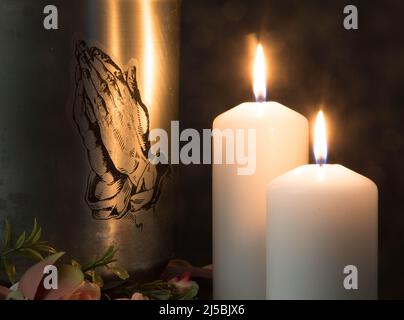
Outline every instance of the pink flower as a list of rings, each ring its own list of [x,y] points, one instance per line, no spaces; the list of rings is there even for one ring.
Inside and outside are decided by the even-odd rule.
[[[60,299],[62,300],[100,300],[101,298],[101,290],[99,286],[86,280],[82,282],[82,283],[74,292],[65,296]]]
[[[141,293],[136,292],[136,293],[133,294],[131,298],[131,300],[147,300],[147,298]]]
[[[179,294],[185,294],[192,286],[194,282],[190,280],[191,277],[191,273],[189,272],[184,272],[181,277],[176,277],[170,280],[169,283],[173,284],[177,289]]]
[[[208,279],[212,279],[212,266],[200,267],[196,267],[192,266],[189,262],[182,260],[174,259],[176,260],[171,260],[165,270],[161,275],[161,279],[165,280],[169,280],[173,278],[186,272],[188,272],[191,274],[191,278],[195,279],[196,278]]]
[[[115,299],[118,300],[129,300],[127,301],[132,300],[149,300],[148,298],[141,293],[140,293],[137,292],[132,295],[131,299],[125,298]]]

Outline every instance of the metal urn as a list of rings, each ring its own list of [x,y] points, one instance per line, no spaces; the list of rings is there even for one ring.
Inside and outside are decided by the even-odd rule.
[[[156,276],[173,254],[173,219],[176,208],[176,170],[167,164],[155,164],[148,154],[153,142],[149,140],[149,134],[155,127],[170,131],[171,121],[176,120],[178,111],[179,37],[180,0],[57,0],[51,1],[33,0],[0,0],[0,222],[7,217],[16,229],[29,229],[35,217],[43,228],[44,237],[59,249],[83,261],[103,252],[111,245],[118,247],[117,259],[136,279],[141,280]]]

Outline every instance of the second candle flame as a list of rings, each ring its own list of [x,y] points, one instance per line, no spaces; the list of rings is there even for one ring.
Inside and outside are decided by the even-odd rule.
[[[326,163],[327,161],[327,155],[328,151],[327,148],[327,136],[326,125],[324,115],[322,111],[320,111],[317,116],[314,132],[314,154],[316,161],[317,164],[322,165]]]
[[[258,102],[262,102],[266,101],[266,65],[264,52],[263,47],[260,43],[257,47],[256,56],[253,68],[253,88],[257,103]]]

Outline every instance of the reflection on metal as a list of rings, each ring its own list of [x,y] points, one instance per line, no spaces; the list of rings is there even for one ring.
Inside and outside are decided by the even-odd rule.
[[[120,7],[121,1],[113,0],[107,0],[107,12],[109,13],[108,24],[108,46],[113,56],[120,58],[120,45],[119,41],[121,36],[120,31]]]
[[[146,105],[152,105],[153,101],[153,92],[155,77],[155,49],[154,44],[155,40],[154,27],[154,19],[152,9],[153,1],[149,0],[142,0],[143,20],[143,28],[144,32],[143,35],[144,55],[143,59],[144,63],[143,70],[143,74],[144,98],[143,98]]]
[[[63,15],[63,32],[49,32],[42,28],[37,16],[43,12],[43,2],[28,0],[1,0],[0,21],[0,42],[9,44],[0,51],[3,75],[12,75],[0,78],[2,89],[0,93],[0,121],[2,132],[0,168],[0,201],[6,201],[6,210],[0,209],[0,220],[7,215],[18,229],[29,229],[35,216],[47,232],[46,237],[60,250],[67,251],[80,260],[87,261],[95,254],[100,254],[111,244],[119,247],[118,258],[120,263],[141,280],[143,274],[161,268],[172,255],[173,224],[176,207],[176,186],[175,171],[164,183],[160,198],[154,209],[139,211],[135,216],[127,215],[128,219],[102,221],[94,219],[85,197],[91,166],[88,153],[72,118],[75,90],[77,86],[75,48],[77,40],[84,40],[90,49],[95,46],[107,54],[125,72],[132,63],[136,66],[138,86],[142,100],[150,112],[150,129],[159,128],[169,130],[171,121],[178,119],[179,0],[52,0]],[[133,134],[121,134],[128,143],[133,139]],[[17,204],[11,202],[15,195],[24,200]],[[135,189],[134,195],[141,194],[142,190]],[[121,157],[115,156],[115,162],[121,161]],[[93,131],[100,129],[92,123]],[[24,77],[12,76],[23,73]]]
[[[107,31],[108,36],[107,43],[113,57],[120,59],[121,57],[121,53],[119,40],[121,36],[120,33],[120,1],[114,0],[107,0],[106,8],[106,12],[108,12]],[[108,246],[108,241],[117,237],[119,230],[116,223],[109,223],[106,229],[106,234],[103,235],[104,242],[104,246]]]

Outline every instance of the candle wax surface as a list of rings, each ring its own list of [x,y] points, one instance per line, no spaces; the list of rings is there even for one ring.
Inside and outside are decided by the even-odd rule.
[[[295,169],[273,180],[268,188],[267,253],[267,298],[272,299],[377,299],[378,213],[378,188],[371,180],[340,165],[307,165]],[[348,276],[343,272],[346,266],[355,266],[358,271],[358,290],[347,290],[344,285],[344,279]]]
[[[215,119],[213,128],[223,130],[256,129],[256,171],[250,175],[239,175],[237,170],[241,167],[237,164],[213,164],[213,250],[214,278],[213,283],[215,299],[265,299],[266,257],[265,245],[266,241],[266,191],[268,183],[276,177],[290,170],[308,162],[308,143],[309,137],[308,122],[306,118],[298,113],[276,102],[266,102],[262,103],[244,103],[226,112]],[[215,147],[217,141],[214,137],[213,142]],[[223,146],[223,153],[227,152]]]
[[[284,188],[286,183],[288,185],[287,189],[291,192],[300,192],[301,189],[314,188],[319,188],[318,192],[327,192],[328,189],[341,188],[345,189],[357,186],[362,184],[377,189],[377,186],[370,179],[351,170],[341,165],[335,164],[326,164],[324,165],[307,165],[296,168],[286,174],[274,179],[271,184],[271,189]],[[293,183],[290,186],[289,183]]]

